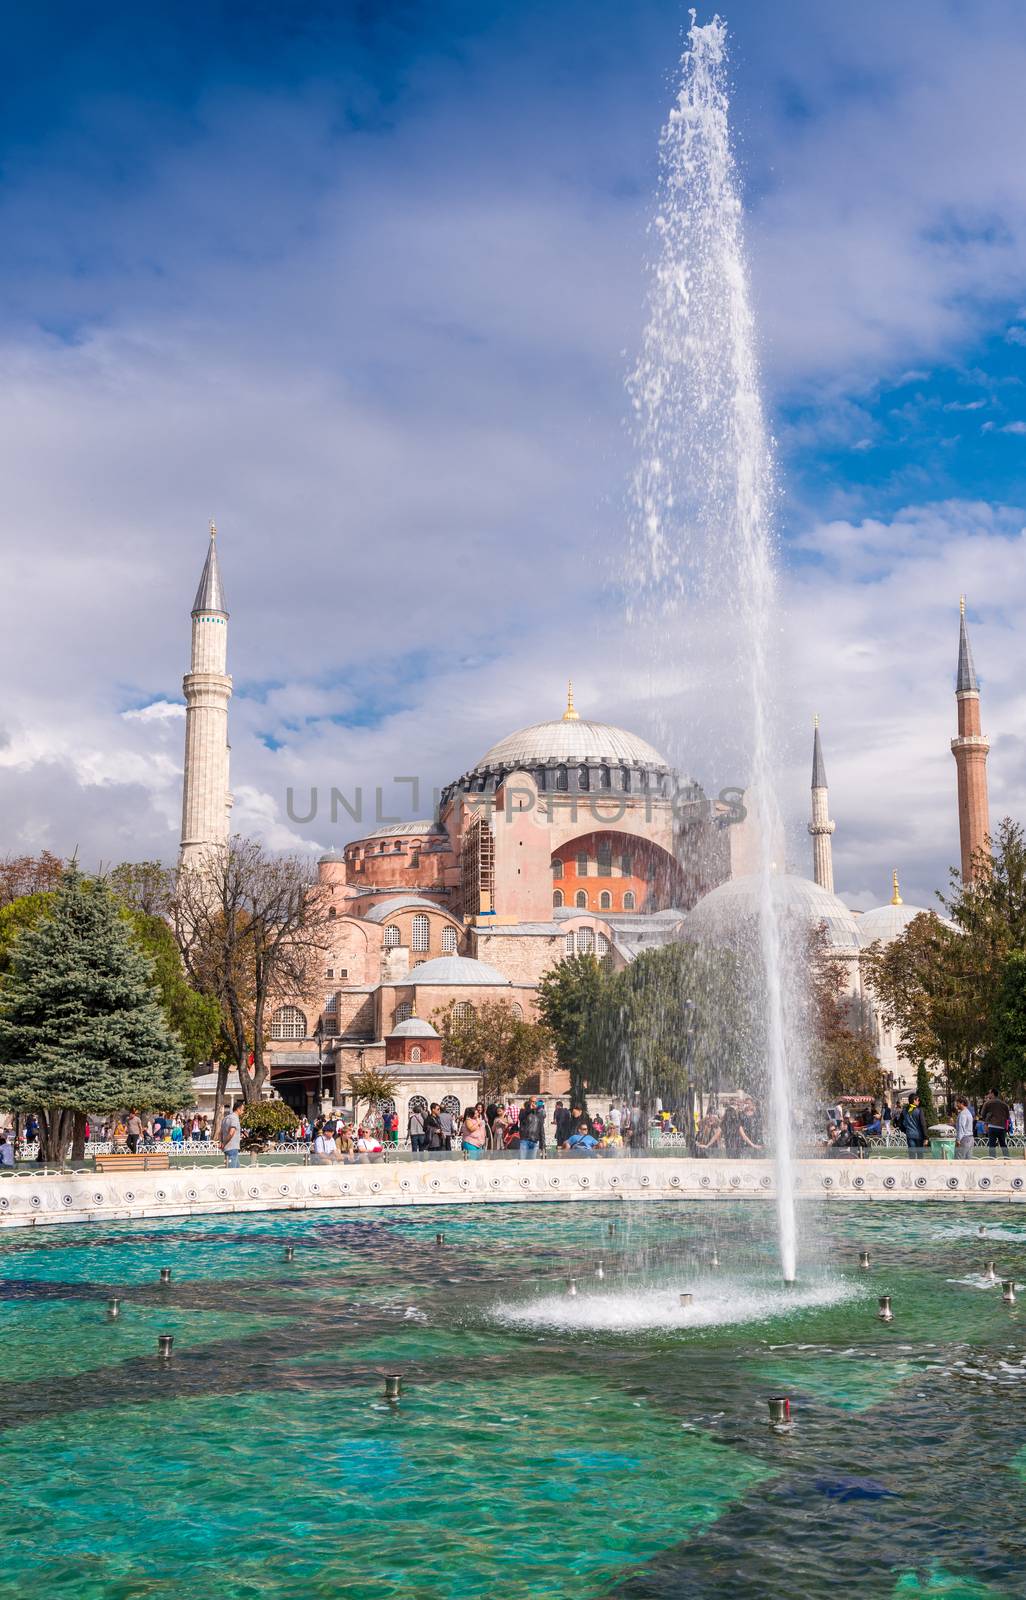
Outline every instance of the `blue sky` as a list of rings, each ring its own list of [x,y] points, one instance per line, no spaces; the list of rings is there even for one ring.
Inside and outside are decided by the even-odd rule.
[[[189,614],[209,515],[217,516],[231,609],[235,821],[283,846],[337,843],[343,829],[288,823],[285,788],[372,788],[403,772],[444,784],[511,728],[557,713],[571,671],[583,712],[652,733],[667,722],[618,592],[631,455],[624,384],[641,330],[659,130],[672,98],[686,12],[666,3],[120,5],[12,9],[0,73],[0,442],[7,569],[16,604],[6,631],[0,770],[6,848],[79,848],[87,859],[174,853]],[[838,884],[857,905],[882,900],[894,865],[919,901],[944,881],[957,852],[950,736],[958,592],[966,589],[985,700],[995,814],[1023,812],[1022,533],[1026,500],[1026,152],[1017,109],[1026,68],[1018,3],[784,4],[730,6],[734,119],[768,406],[779,446],[787,764],[794,862],[806,867],[807,729],[821,712],[832,790]],[[708,702],[709,619],[698,617],[682,647],[690,688],[674,702],[671,756],[711,788],[733,780],[731,735]]]

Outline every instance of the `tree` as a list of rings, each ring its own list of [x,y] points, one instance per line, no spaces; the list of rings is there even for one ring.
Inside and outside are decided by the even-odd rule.
[[[862,1095],[883,1096],[885,1084],[877,1053],[865,1027],[851,1027],[854,1006],[846,993],[847,980],[843,965],[827,948],[824,929],[816,932],[810,951],[809,969],[812,981],[813,1035],[815,1042],[817,1077],[822,1092],[831,1101]]]
[[[480,1073],[485,1101],[497,1101],[519,1086],[527,1076],[538,1069],[550,1052],[550,1037],[544,1027],[518,1017],[509,1001],[486,1001],[461,1015],[455,1002],[433,1014],[432,1020],[443,1040],[443,1058],[449,1065]]]
[[[352,1100],[355,1120],[360,1121],[362,1116],[360,1105],[367,1105],[369,1117],[379,1110],[383,1102],[393,1100],[399,1086],[399,1078],[386,1067],[371,1067],[358,1068],[348,1074],[348,1087]]]
[[[1014,1090],[1026,1110],[1026,950],[1020,949],[1011,952],[1004,965],[1001,981],[992,1015],[993,1041],[993,1060],[996,1071],[996,1082],[1004,1086],[1015,1086]]]
[[[23,855],[0,858],[0,907],[5,907],[15,901],[29,896],[46,893],[57,887],[61,881],[65,868],[64,862],[57,856],[45,850],[38,856]]]
[[[0,975],[7,973],[10,969],[17,941],[23,932],[34,925],[47,914],[53,898],[51,892],[39,892],[25,895],[7,903],[0,910]]]
[[[174,888],[174,874],[159,861],[146,861],[138,863],[122,863],[110,869],[107,879],[113,892],[127,907],[154,917],[166,918],[169,912]]]
[[[221,1032],[221,1013],[217,1000],[212,996],[201,994],[187,982],[180,952],[171,929],[161,917],[138,910],[126,910],[124,914],[137,944],[151,962],[153,971],[152,983],[159,996],[167,1024],[179,1041],[186,1065],[191,1072],[212,1059]]]
[[[240,1117],[242,1131],[241,1148],[255,1152],[265,1150],[269,1141],[281,1132],[294,1132],[299,1120],[295,1111],[282,1101],[274,1100],[255,1102],[245,1106]]]
[[[627,968],[608,979],[602,987],[584,1047],[589,1085],[628,1098],[639,1097],[643,1120],[650,1115],[658,1098],[693,1109],[696,1096],[751,1082],[757,1050],[753,1046],[748,1011],[742,1000],[739,959],[731,952],[682,941],[641,953]]]
[[[191,1088],[177,1043],[171,1035],[152,987],[152,966],[138,949],[113,897],[103,884],[86,879],[71,867],[52,897],[46,915],[19,934],[9,970],[0,987],[0,1101],[14,1109],[38,1113],[45,1159],[58,1162],[66,1152],[76,1113],[111,1113],[127,1107],[171,1109],[189,1104]]]
[[[571,1101],[586,1109],[587,1084],[593,1025],[606,977],[595,954],[584,953],[561,960],[541,979],[538,989],[539,1015],[551,1038],[558,1067],[569,1075]]]
[[[198,862],[179,871],[171,906],[176,936],[189,978],[200,992],[218,1000],[222,1029],[229,1051],[219,1063],[215,1107],[215,1126],[223,1099],[230,1059],[236,1066],[245,1103],[259,1100],[270,1070],[266,1055],[268,1005],[303,1001],[319,979],[328,942],[329,900],[319,886],[307,858],[269,855],[258,842],[235,836],[222,848],[211,848]]]

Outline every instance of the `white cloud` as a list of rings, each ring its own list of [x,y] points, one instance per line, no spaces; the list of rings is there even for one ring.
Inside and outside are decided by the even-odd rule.
[[[161,699],[139,708],[125,710],[120,714],[125,721],[139,721],[146,722],[184,719],[186,710],[184,702],[172,702]]]
[[[1026,421],[1020,420],[1015,420],[1001,427],[1000,432],[1013,435],[1026,435]]]

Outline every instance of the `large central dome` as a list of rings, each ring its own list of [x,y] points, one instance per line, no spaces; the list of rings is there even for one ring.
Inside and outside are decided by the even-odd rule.
[[[649,768],[666,768],[667,762],[652,746],[638,736],[612,725],[578,718],[562,718],[533,725],[508,735],[485,753],[474,770],[523,767],[528,768],[553,760],[570,764],[582,762],[604,762]]]

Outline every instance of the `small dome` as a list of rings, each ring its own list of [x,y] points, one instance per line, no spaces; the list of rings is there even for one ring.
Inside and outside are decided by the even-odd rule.
[[[333,850],[326,853],[319,858],[319,865],[330,864],[344,864],[345,860],[344,852],[337,850]]]
[[[856,920],[861,944],[864,948],[878,941],[889,943],[899,937],[916,917],[925,913],[926,909],[915,905],[889,903],[866,912]]]
[[[590,761],[650,768],[667,768],[667,762],[652,746],[638,736],[612,725],[577,718],[542,722],[510,734],[487,751],[473,770],[527,768],[553,760],[570,764]]]
[[[393,1028],[387,1037],[424,1038],[436,1038],[440,1037],[430,1022],[416,1016],[412,1016]]]
[[[496,969],[486,963],[470,958],[451,955],[430,960],[412,969],[406,982],[417,985],[428,984],[435,986],[510,986],[510,981]]]
[[[774,874],[771,879],[773,903],[779,910],[804,920],[810,929],[824,924],[828,947],[841,952],[857,952],[860,946],[858,919],[840,899],[812,881],[790,874]],[[762,874],[751,874],[729,880],[705,895],[685,917],[683,931],[686,938],[728,943],[758,912],[762,891]]]

